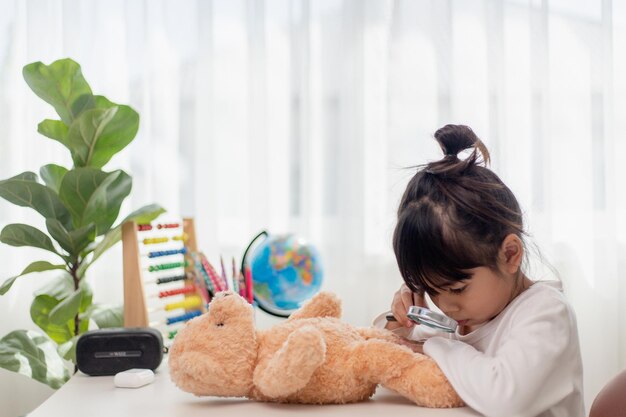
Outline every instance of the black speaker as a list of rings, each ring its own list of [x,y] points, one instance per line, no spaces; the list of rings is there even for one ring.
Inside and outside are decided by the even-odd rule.
[[[163,355],[163,342],[161,334],[157,330],[150,328],[115,328],[113,329],[100,329],[87,332],[79,337],[76,347],[76,358],[78,369],[85,374],[93,376],[112,375],[133,368],[139,368],[155,370],[161,363]]]

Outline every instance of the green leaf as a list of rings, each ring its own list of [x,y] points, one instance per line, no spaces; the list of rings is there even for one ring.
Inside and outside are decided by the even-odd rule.
[[[49,317],[51,312],[61,301],[47,294],[42,294],[35,297],[31,305],[30,313],[32,321],[39,327],[53,340],[59,344],[66,342],[72,338],[75,334],[72,320],[69,320],[65,323],[58,325],[51,322]]]
[[[53,189],[51,189],[37,182],[37,178],[35,174],[31,172],[25,172],[14,177],[0,181],[0,196],[10,202],[20,206],[32,208],[38,212],[45,218],[54,218],[58,220],[67,227],[70,223],[70,214],[61,201]]]
[[[142,207],[134,211],[128,215],[120,222],[119,226],[121,231],[121,225],[129,221],[134,221],[138,224],[143,224],[150,223],[162,214],[166,212],[166,210],[160,206],[156,204],[151,204]]]
[[[90,323],[89,320],[81,320],[79,324],[79,335],[80,335],[88,331]]]
[[[95,248],[93,252],[93,257],[90,261],[91,264],[96,260],[107,250],[121,240],[121,224],[109,231]]]
[[[79,311],[81,305],[81,301],[83,293],[82,289],[78,289],[69,296],[60,302],[50,311],[49,318],[50,323],[57,325],[61,325],[75,318]]]
[[[0,241],[6,244],[17,247],[28,246],[39,248],[58,254],[52,243],[51,239],[45,234],[36,228],[32,226],[24,224],[10,224],[5,226],[0,233]]]
[[[77,168],[68,172],[65,176],[60,189],[60,197],[72,214],[74,228],[79,228],[91,223],[96,223],[96,236],[107,232],[117,217],[122,202],[130,193],[132,185],[132,180],[126,173],[120,170],[109,173],[93,168]]]
[[[86,280],[81,280],[79,286],[82,295],[81,300],[79,311],[80,313],[84,313],[92,305],[93,299],[93,291],[91,287]]]
[[[66,251],[71,255],[75,255],[73,249],[74,247],[70,237],[69,232],[65,228],[58,220],[54,219],[46,219],[46,225],[47,229],[50,234],[62,248]]]
[[[67,272],[59,274],[42,287],[34,292],[34,296],[43,295],[48,295],[58,300],[66,298],[75,291],[73,280],[71,275]]]
[[[65,229],[61,223],[55,219],[47,219],[46,222],[47,229],[51,236],[58,242],[60,246],[70,254],[73,258],[77,258],[80,253],[87,245],[95,240],[96,227],[94,223],[89,224],[76,230],[69,232]]]
[[[37,182],[38,178],[36,174],[34,172],[26,171],[13,177],[14,179],[18,179],[26,181],[33,181]]]
[[[10,278],[5,281],[0,288],[0,295],[4,295],[10,288],[18,277],[29,274],[35,272],[40,272],[57,269],[64,269],[67,267],[64,265],[54,265],[46,261],[34,261],[24,269],[21,274]]]
[[[112,102],[105,97],[100,95],[94,95],[94,100],[95,108],[103,109],[107,109],[116,106],[118,106],[118,104]]]
[[[99,226],[97,230],[99,235],[102,235],[109,231],[119,214],[119,211],[124,199],[130,194],[132,187],[132,178],[122,170],[111,172],[110,176],[120,173],[106,189],[106,197],[107,201],[106,208],[106,213],[99,212],[96,205],[88,205],[85,217],[96,222]],[[103,221],[98,222],[99,218]]]
[[[98,304],[93,304],[85,313],[84,315],[81,315],[81,319],[85,318],[93,320],[97,324],[99,328],[106,328],[123,327],[123,306],[113,306]]]
[[[64,123],[70,125],[75,118],[85,110],[93,107],[94,101],[91,89],[84,78],[79,64],[70,59],[63,59],[54,62],[48,66],[40,62],[36,62],[26,65],[23,70],[23,76],[30,88],[41,98],[53,106]]]
[[[60,356],[64,359],[69,361],[76,362],[76,346],[79,336],[74,336],[74,337],[68,341],[58,346],[57,351]]]
[[[46,119],[40,122],[37,129],[39,133],[49,138],[57,141],[67,147],[67,139],[69,128],[63,121],[57,120]]]
[[[128,221],[134,221],[140,224],[149,223],[166,211],[165,209],[155,204],[150,204],[136,210],[130,214],[118,225],[109,231],[94,249],[92,259],[88,262],[84,262],[79,268],[77,272],[79,277],[82,277],[87,268],[92,264],[107,250],[121,240],[121,228],[124,223]]]
[[[15,281],[20,275],[19,275],[12,277],[5,280],[5,281],[0,287],[0,295],[4,295],[11,287]]]
[[[40,168],[40,175],[43,180],[48,187],[52,189],[58,194],[62,180],[65,175],[68,171],[67,169],[61,166],[53,164],[49,164]]]
[[[85,112],[70,126],[67,138],[67,142],[72,154],[75,166],[80,167],[85,167],[89,166],[101,168],[117,153],[127,146],[134,138],[137,132],[139,124],[139,114],[129,106],[119,105],[114,107],[92,109]]]
[[[19,373],[48,385],[55,389],[63,385],[69,378],[69,373],[65,366],[61,357],[57,352],[54,344],[44,337],[33,331],[21,330],[16,330],[4,336],[0,341],[0,367]]]

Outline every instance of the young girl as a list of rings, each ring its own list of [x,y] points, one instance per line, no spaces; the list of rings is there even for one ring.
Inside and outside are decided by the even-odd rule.
[[[484,166],[489,162],[488,150],[468,126],[448,125],[436,131],[435,136],[444,153],[444,158],[420,168],[408,184],[398,210],[398,219],[393,238],[393,244],[398,266],[405,283],[395,294],[391,310],[397,321],[389,321],[386,326],[410,340],[426,340],[423,345],[415,344],[414,349],[422,352],[434,359],[467,405],[486,416],[584,416],[581,355],[574,312],[563,295],[558,282],[532,282],[521,269],[524,252],[522,214],[516,198],[496,174]],[[423,293],[445,314],[458,322],[456,333],[445,333],[412,323],[406,316],[409,306],[427,306]],[[468,158],[460,160],[457,155],[465,149],[474,149]]]

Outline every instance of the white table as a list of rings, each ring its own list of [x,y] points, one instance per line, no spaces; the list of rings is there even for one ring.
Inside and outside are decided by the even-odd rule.
[[[264,403],[238,398],[196,397],[177,388],[170,380],[166,361],[156,372],[156,379],[152,384],[136,389],[123,389],[114,387],[113,377],[89,377],[79,372],[61,388],[27,417],[141,417],[207,417],[252,416],[257,417],[272,416],[317,415],[336,416],[439,417],[481,416],[470,408],[438,409],[421,408],[395,393],[379,387],[373,398],[364,402],[341,405],[308,405]]]

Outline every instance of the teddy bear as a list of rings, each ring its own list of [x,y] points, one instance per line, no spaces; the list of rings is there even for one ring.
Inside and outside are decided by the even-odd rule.
[[[178,333],[169,351],[169,367],[172,380],[181,389],[199,396],[244,397],[258,401],[313,404],[335,404],[362,401],[371,397],[379,384],[394,391],[421,406],[437,408],[456,407],[465,405],[434,361],[430,358],[398,343],[398,336],[387,330],[372,328],[358,328],[341,321],[341,302],[334,294],[327,292],[318,293],[285,321],[264,330],[255,329],[254,308],[239,295],[232,292],[220,292],[211,301],[207,313],[190,321]]]

